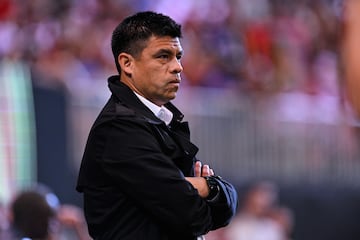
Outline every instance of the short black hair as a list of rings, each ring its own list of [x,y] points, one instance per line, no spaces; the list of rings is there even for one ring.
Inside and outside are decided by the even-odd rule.
[[[121,69],[117,59],[120,53],[124,52],[136,57],[139,55],[146,46],[146,41],[152,36],[159,36],[157,37],[169,36],[174,38],[177,37],[182,38],[181,25],[177,23],[171,18],[160,13],[156,13],[151,11],[146,11],[144,12],[139,12],[133,15],[126,18],[117,26],[113,32],[111,42],[112,51],[114,56],[116,66],[119,73],[121,72]]]
[[[16,233],[19,237],[27,237],[33,239],[45,239],[48,237],[50,226],[50,221],[55,215],[55,210],[50,206],[45,197],[42,193],[35,191],[31,190],[27,190],[22,192],[17,196],[12,204],[11,209],[14,218],[13,221],[13,226]]]

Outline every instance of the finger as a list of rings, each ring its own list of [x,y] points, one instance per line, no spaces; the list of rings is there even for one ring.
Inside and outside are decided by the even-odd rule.
[[[211,176],[215,175],[213,169],[210,168],[210,176]]]
[[[200,177],[201,175],[202,164],[201,161],[197,161],[195,164],[195,170],[194,168],[195,177]]]
[[[210,169],[209,165],[203,165],[202,170],[202,175],[200,176],[210,176]]]

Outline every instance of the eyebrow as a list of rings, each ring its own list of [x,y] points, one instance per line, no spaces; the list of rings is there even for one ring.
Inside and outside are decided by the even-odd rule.
[[[174,51],[167,49],[161,49],[157,51],[154,55],[165,54],[173,55],[174,53]],[[183,53],[183,50],[180,51],[175,54],[176,56],[181,55],[182,57]]]

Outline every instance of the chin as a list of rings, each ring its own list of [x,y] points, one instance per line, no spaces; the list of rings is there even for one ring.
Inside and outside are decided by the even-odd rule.
[[[175,93],[170,96],[169,97],[170,101],[171,100],[175,99],[177,94]]]
[[[166,96],[167,99],[171,100],[175,98],[177,94],[177,89],[173,91],[169,91]]]

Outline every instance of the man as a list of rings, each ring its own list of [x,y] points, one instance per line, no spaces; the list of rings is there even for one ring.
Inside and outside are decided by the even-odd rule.
[[[343,66],[345,82],[345,88],[348,99],[357,117],[360,117],[360,70],[359,66],[360,58],[360,51],[358,46],[360,39],[360,30],[359,26],[360,22],[360,15],[358,14],[360,10],[360,1],[354,0],[349,0],[344,3],[344,24],[345,30],[343,35],[342,50]]]
[[[181,81],[180,74],[183,69],[180,62],[183,52],[180,41],[182,27],[166,16],[152,12],[141,12],[127,18],[117,26],[112,35],[112,49],[119,75],[110,77],[108,82],[112,95],[96,120],[90,132],[79,174],[77,189],[84,194],[84,209],[90,235],[97,240],[135,239],[154,240],[177,239],[186,240],[195,239],[211,230],[226,226],[235,213],[237,205],[237,195],[233,186],[219,177],[215,176],[213,170],[195,159],[198,148],[189,141],[189,129],[187,123],[182,121],[184,115],[169,101],[175,98]]]

